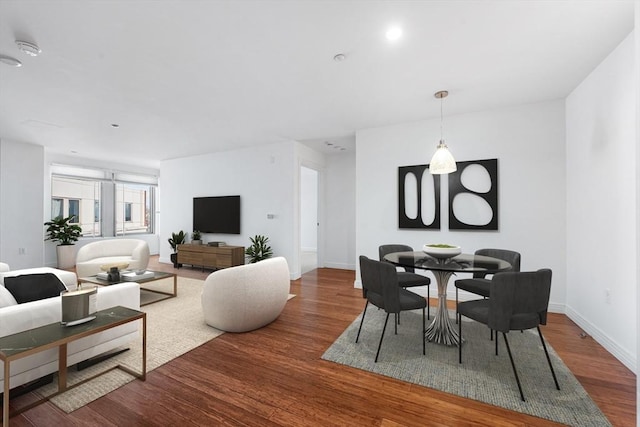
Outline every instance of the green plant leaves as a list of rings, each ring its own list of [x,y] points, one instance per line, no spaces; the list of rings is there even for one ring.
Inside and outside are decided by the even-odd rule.
[[[250,237],[251,245],[245,249],[245,253],[250,263],[255,263],[265,259],[269,258],[274,254],[271,248],[268,244],[269,238],[265,236],[259,235],[254,236],[256,237]]]
[[[70,223],[74,216],[65,217],[59,216],[43,224],[48,227],[46,228],[47,236],[44,240],[59,241],[61,245],[71,245],[81,237],[82,233],[82,228],[77,224],[72,224]]]
[[[178,251],[177,250],[177,245],[182,244],[184,244],[186,239],[186,235],[183,230],[181,230],[177,233],[172,233],[172,237],[168,239],[168,241],[170,245],[174,252]]]

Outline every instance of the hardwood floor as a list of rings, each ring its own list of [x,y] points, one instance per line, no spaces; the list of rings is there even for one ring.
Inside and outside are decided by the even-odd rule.
[[[50,403],[43,404],[11,419],[11,426],[95,425],[99,426],[166,425],[293,426],[313,425],[330,426],[551,426],[558,424],[537,418],[321,360],[321,355],[363,309],[362,291],[353,287],[354,271],[319,269],[305,274],[290,287],[297,297],[289,301],[281,316],[267,327],[245,334],[225,334],[148,373],[146,382],[134,381],[70,414],[66,414]],[[636,425],[636,382],[634,375],[590,337],[581,338],[581,330],[564,315],[552,314],[549,323],[544,329],[545,336],[615,427]],[[153,258],[150,268],[178,272],[180,276],[203,279],[210,273],[190,268],[175,269]]]

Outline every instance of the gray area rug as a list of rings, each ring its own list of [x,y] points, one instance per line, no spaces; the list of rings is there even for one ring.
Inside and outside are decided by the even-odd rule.
[[[172,298],[142,307],[141,310],[147,313],[147,373],[158,367],[224,333],[205,324],[201,308],[200,296],[202,291],[203,281],[179,277],[178,282],[178,297]],[[53,398],[50,401],[67,413],[75,410],[132,381],[134,377],[120,370],[113,370],[90,381]],[[68,375],[68,384],[72,385],[118,364],[125,365],[138,372],[141,370],[141,342],[140,338],[129,345],[130,350],[122,354],[81,371],[75,371],[70,368]],[[173,288],[173,279],[169,278],[158,282],[146,283],[145,286],[168,291]],[[53,394],[57,388],[57,377],[54,382],[38,389],[35,393],[45,396]]]
[[[385,312],[370,305],[367,311],[359,342],[355,343],[361,315],[351,324],[323,355],[323,359],[494,405],[573,426],[611,426],[609,422],[566,366],[551,347],[547,345],[561,390],[556,390],[537,332],[533,330],[509,333],[508,338],[527,402],[521,401],[502,335],[499,342],[499,356],[495,356],[495,343],[491,341],[488,327],[463,318],[463,364],[458,364],[458,348],[427,342],[426,356],[422,355],[421,334],[421,311],[403,312],[397,335],[393,333],[393,315],[389,320],[378,362],[373,362],[384,322]]]

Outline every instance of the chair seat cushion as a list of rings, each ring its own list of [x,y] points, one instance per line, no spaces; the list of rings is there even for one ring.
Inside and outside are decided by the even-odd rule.
[[[457,306],[458,313],[473,320],[483,323],[488,324],[489,304],[489,299],[483,299],[481,300],[475,300],[463,302],[459,302]]]
[[[484,324],[489,324],[489,313],[490,299],[483,299],[481,300],[475,300],[458,303],[458,311],[461,315]],[[540,324],[540,319],[538,313],[522,313],[520,314],[515,314],[511,317],[508,330],[504,330],[503,332],[507,332],[510,330],[524,330],[534,328]]]
[[[423,297],[410,291],[401,289],[399,294],[400,298],[400,304],[401,310],[410,310],[424,308],[426,307],[426,299]]]
[[[489,279],[473,278],[468,279],[455,280],[455,287],[462,290],[486,297],[490,297],[490,285],[491,281]]]
[[[430,285],[430,278],[424,276],[416,273],[406,272],[398,272],[397,274],[399,286],[404,288],[408,287],[425,286]]]

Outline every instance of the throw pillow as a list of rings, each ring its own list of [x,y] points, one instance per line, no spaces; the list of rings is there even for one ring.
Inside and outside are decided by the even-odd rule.
[[[0,285],[0,308],[3,308],[9,306],[16,305],[17,303],[14,297],[13,296],[4,286]]]
[[[5,287],[14,297],[18,304],[59,296],[62,290],[67,290],[65,286],[55,274],[51,273],[44,273],[40,274],[28,274],[4,278]]]

